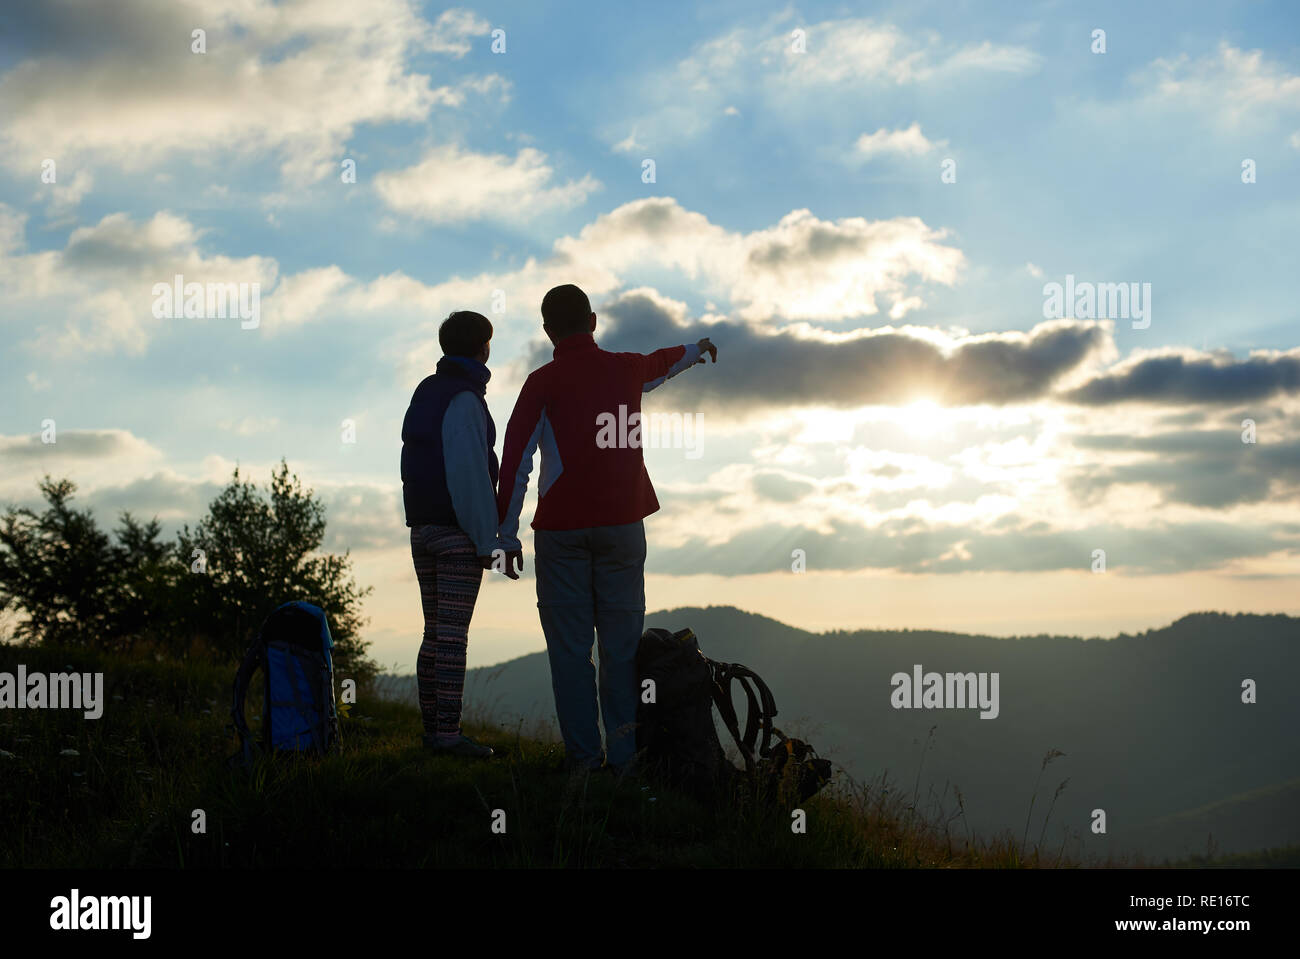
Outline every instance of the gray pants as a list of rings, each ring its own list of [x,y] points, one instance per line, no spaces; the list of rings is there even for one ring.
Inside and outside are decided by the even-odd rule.
[[[606,735],[605,759],[614,766],[631,761],[635,752],[635,725],[638,689],[635,658],[645,619],[644,568],[646,545],[643,521],[628,524],[559,531],[536,530],[534,535],[536,580],[539,614],[547,645],[557,715],[569,762],[595,767],[602,763],[601,737],[597,722],[597,683],[592,654],[593,632],[599,647],[599,702]]]

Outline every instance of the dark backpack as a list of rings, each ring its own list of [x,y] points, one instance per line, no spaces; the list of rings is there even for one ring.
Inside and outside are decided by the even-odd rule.
[[[637,663],[640,686],[637,717],[637,747],[643,763],[675,786],[701,797],[740,792],[775,799],[808,799],[831,780],[831,765],[807,743],[786,737],[772,722],[777,712],[772,694],[760,676],[740,664],[715,662],[704,655],[694,633],[688,628],[673,633],[656,627],[645,631],[638,647]],[[727,759],[714,725],[713,712],[715,705],[746,766],[739,770]],[[732,682],[743,688],[747,703],[744,732],[732,699]],[[654,701],[649,703],[647,680],[653,681]]]
[[[233,718],[245,763],[251,758],[255,739],[245,720],[244,709],[250,681],[257,670],[262,669],[264,680],[261,732],[255,743],[264,754],[273,751],[325,753],[339,741],[339,727],[333,688],[332,641],[324,611],[307,602],[294,601],[283,604],[268,616],[238,669],[233,686]]]

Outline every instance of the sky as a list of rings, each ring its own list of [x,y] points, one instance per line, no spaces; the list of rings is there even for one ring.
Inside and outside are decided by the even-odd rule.
[[[643,352],[711,337],[719,363],[691,368],[646,398],[646,412],[683,428],[644,453],[663,508],[648,519],[647,607],[731,604],[807,628],[937,628],[980,633],[1106,635],[1152,628],[1204,609],[1300,614],[1300,312],[1295,295],[1300,195],[1300,9],[1289,3],[497,4],[461,8],[394,0],[347,4],[315,0],[52,0],[0,13],[0,502],[38,507],[41,475],[68,476],[106,527],[125,509],[173,530],[196,521],[236,468],[265,486],[281,457],[327,505],[327,550],[349,553],[368,598],[370,652],[385,666],[413,670],[422,625],[398,475],[401,421],[412,391],[438,360],[437,327],[452,309],[477,309],[494,322],[488,403],[501,436],[523,377],[550,357],[538,305],[550,286],[577,282],[592,298],[602,347]],[[471,631],[470,666],[542,650],[527,535],[523,581],[487,575]],[[163,292],[178,275],[204,289],[243,283],[248,311],[168,308]]]

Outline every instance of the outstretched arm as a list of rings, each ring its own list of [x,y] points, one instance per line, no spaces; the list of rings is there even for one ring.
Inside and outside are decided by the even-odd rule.
[[[705,362],[703,356],[707,353],[716,364],[717,356],[716,348],[706,336],[695,344],[663,349],[647,356],[642,389],[643,393],[649,392],[684,370],[698,363]],[[680,355],[675,354],[678,349],[682,351]]]

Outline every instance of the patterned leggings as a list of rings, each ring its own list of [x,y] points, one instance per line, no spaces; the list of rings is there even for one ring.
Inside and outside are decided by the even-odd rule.
[[[455,526],[425,525],[411,528],[412,557],[420,589],[424,621],[423,639],[417,659],[418,695],[426,738],[447,741],[459,736],[466,660],[467,633],[480,587],[483,570],[477,562],[475,548],[463,530]]]

